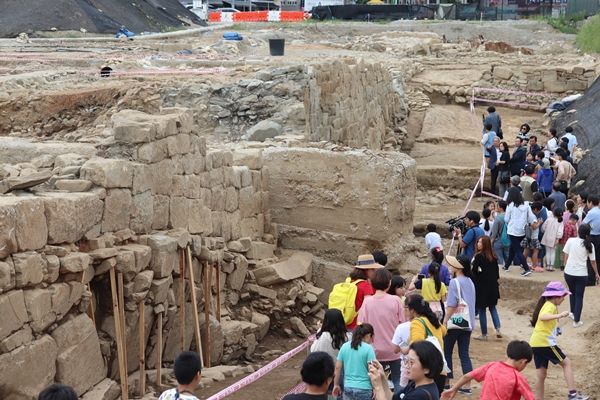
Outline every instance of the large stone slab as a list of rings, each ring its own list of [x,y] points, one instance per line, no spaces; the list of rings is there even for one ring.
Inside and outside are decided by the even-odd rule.
[[[45,193],[42,198],[44,203],[44,208],[48,230],[48,244],[72,243],[76,242],[95,226],[101,222],[104,208],[104,203],[96,193]]]
[[[15,271],[15,277],[16,287],[20,288],[41,283],[44,277],[46,266],[45,262],[41,255],[35,252],[24,252],[24,253],[13,254],[13,259]]]
[[[56,381],[73,387],[77,394],[81,395],[106,377],[104,361],[100,349],[99,338],[92,321],[85,313],[80,315],[55,329],[51,334],[56,343],[58,350],[58,356],[56,360]]]
[[[0,341],[7,337],[13,332],[21,328],[28,320],[27,309],[25,305],[23,290],[18,290],[16,291],[12,291],[8,293],[0,295],[0,316],[2,316],[2,323],[0,323]]]
[[[115,400],[119,396],[121,391],[120,387],[118,383],[108,378],[106,378],[93,387],[93,388],[83,395],[82,400]]]
[[[102,223],[102,232],[112,232],[122,229],[129,228],[132,209],[132,200],[131,191],[127,189],[110,189],[106,194],[104,212]]]
[[[311,274],[312,267],[313,255],[306,252],[299,252],[294,254],[286,261],[259,268],[254,271],[255,278],[256,278],[259,285],[264,286],[287,282],[301,277],[305,278]]]
[[[6,179],[0,182],[0,193],[5,193],[9,191],[16,190],[20,190],[25,189],[36,186],[45,182],[49,180],[52,176],[52,171],[43,171],[41,172],[36,172],[26,176],[20,176]]]
[[[152,254],[151,258],[150,267],[154,272],[154,278],[157,279],[163,278],[169,276],[175,268],[178,268],[179,262],[179,258],[177,250],[177,240],[168,236],[158,235],[153,235],[148,237],[147,244],[152,250]]]
[[[115,139],[116,141],[130,144],[143,143],[149,142],[169,136],[177,134],[177,124],[176,122],[177,116],[173,115],[167,115],[163,116],[147,114],[139,111],[131,110],[122,110],[111,117]]]
[[[16,212],[12,201],[5,200],[8,198],[0,198],[0,259],[4,259],[11,254],[18,251],[18,247],[16,233],[16,227],[17,223]]]
[[[81,168],[80,175],[82,179],[86,179],[99,186],[106,188],[131,188],[133,183],[133,173],[134,169],[132,163],[124,160],[114,159],[101,159],[97,158],[87,161]]]
[[[31,322],[31,327],[35,333],[40,333],[49,326],[56,320],[56,314],[52,310],[51,291],[47,289],[34,289],[24,291],[24,297],[28,315]]]
[[[262,242],[252,242],[250,249],[246,253],[246,257],[249,259],[257,260],[273,258],[274,254],[273,255],[274,246],[270,244]]]
[[[48,232],[43,201],[39,198],[34,198],[18,197],[14,203],[16,215],[16,234],[19,251],[24,251],[37,250],[41,248],[46,244]]]
[[[41,338],[32,342],[27,345],[19,347],[8,353],[0,355],[0,372],[1,382],[11,388],[15,388],[21,395],[15,399],[36,399],[40,391],[50,384],[54,382],[56,371],[57,346],[54,340],[48,335],[43,335]]]

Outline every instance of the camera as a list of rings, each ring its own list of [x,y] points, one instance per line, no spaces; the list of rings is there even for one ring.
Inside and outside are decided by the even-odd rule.
[[[462,234],[464,234],[468,229],[465,222],[465,216],[462,217],[459,216],[451,218],[444,223],[449,224],[448,228],[447,228],[449,232],[453,232],[455,228],[459,228]]]

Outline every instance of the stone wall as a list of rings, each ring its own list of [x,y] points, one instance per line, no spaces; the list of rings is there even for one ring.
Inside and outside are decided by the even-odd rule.
[[[401,101],[402,87],[399,86],[400,94],[395,87],[393,78],[388,70],[377,63],[370,63],[354,59],[344,59],[312,66],[308,69],[308,85],[304,92],[304,104],[306,112],[306,134],[309,139],[314,141],[327,140],[353,148],[362,148],[381,150],[386,144],[389,149],[398,143],[396,136],[400,136],[400,131],[395,132],[402,116],[406,114]]]
[[[309,332],[299,317],[314,322],[323,316],[322,290],[311,285],[312,254],[276,252],[277,230],[272,229],[269,210],[269,169],[264,166],[261,150],[222,151],[208,148],[188,109],[162,109],[159,116],[127,110],[112,115],[109,139],[97,146],[98,154],[111,158],[92,157],[76,154],[44,155],[19,165],[2,165],[8,175],[0,184],[8,193],[0,198],[0,372],[2,383],[19,392],[18,399],[33,399],[42,388],[55,381],[73,386],[79,394],[101,392],[105,395],[86,394],[89,399],[114,400],[118,394],[119,373],[109,272],[112,268],[123,277],[128,372],[135,371],[139,365],[140,302],[145,302],[145,329],[146,367],[156,368],[158,345],[168,365],[180,351],[180,251],[190,245],[196,287],[186,282],[185,348],[196,350],[190,290],[195,290],[201,315],[207,306],[212,314],[207,327],[201,316],[201,331],[211,330],[210,353],[212,363],[232,362],[241,357],[253,362],[256,348],[271,327],[282,328],[287,334],[304,336]],[[218,262],[220,268],[220,287],[212,277],[210,305],[204,303],[204,269]],[[163,343],[157,341],[157,314],[163,314]],[[221,322],[217,321],[216,293],[221,297]],[[93,309],[96,323],[87,315]]]
[[[338,148],[312,148],[272,147],[264,150],[265,165],[269,168],[269,187],[272,222],[277,223],[279,242],[283,247],[295,249],[309,249],[314,253],[354,264],[358,254],[379,249],[390,248],[390,254],[394,253],[404,240],[412,237],[413,214],[415,205],[414,200],[416,185],[416,162],[402,153],[386,153],[349,151]],[[402,260],[397,260],[396,267],[402,264]]]

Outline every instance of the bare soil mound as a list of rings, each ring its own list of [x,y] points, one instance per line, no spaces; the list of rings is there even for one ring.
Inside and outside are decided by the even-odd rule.
[[[78,30],[82,28],[91,33],[115,33],[123,26],[132,31],[137,33],[145,31],[162,31],[171,27],[191,26],[189,22],[199,25],[206,25],[195,14],[183,7],[178,0],[142,0],[124,1],[102,0],[38,0],[31,2],[24,2],[20,0],[3,0],[0,15],[0,37],[14,37],[23,32],[30,34],[36,31],[49,31],[52,27],[61,30]]]

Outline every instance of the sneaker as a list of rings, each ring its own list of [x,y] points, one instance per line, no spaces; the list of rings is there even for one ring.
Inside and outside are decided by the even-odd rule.
[[[523,272],[519,275],[523,276],[527,276],[531,274],[531,270],[528,270]]]
[[[583,321],[578,321],[580,322],[575,322],[573,323],[573,327],[576,328],[582,326],[584,324]]]
[[[532,269],[536,272],[544,272],[544,268],[538,267],[536,267]]]
[[[472,391],[471,389],[467,389],[459,388],[458,391],[458,393],[461,393],[467,395],[472,395]],[[586,399],[590,397],[588,395],[588,397]]]
[[[589,399],[590,396],[588,395],[582,394],[578,392],[577,392],[573,394],[569,394],[568,397],[569,400],[585,400]],[[460,389],[459,390],[460,392]]]
[[[570,313],[568,317],[573,320],[574,320],[574,314],[572,313]]]
[[[488,339],[487,335],[479,335],[472,337],[477,340],[483,341],[487,341]]]
[[[498,338],[502,338],[502,335],[500,329],[496,329],[496,337]]]
[[[509,272],[509,268],[505,266],[501,268],[503,269],[502,270],[505,272]]]

